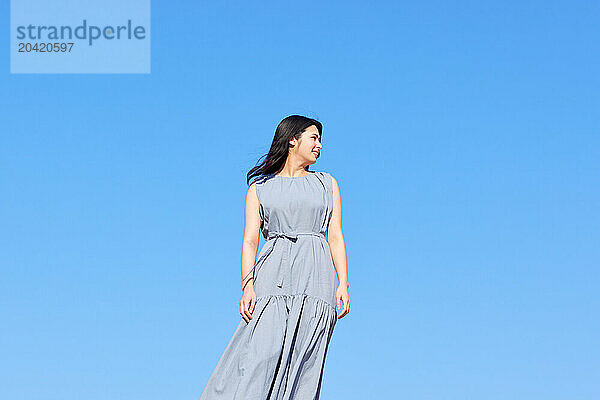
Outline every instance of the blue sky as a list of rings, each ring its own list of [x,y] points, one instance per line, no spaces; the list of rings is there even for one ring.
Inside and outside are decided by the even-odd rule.
[[[597,1],[371,2],[173,2],[152,1],[152,72],[148,75],[11,75],[7,27],[2,51],[0,173],[1,202],[0,301],[2,357],[0,383],[2,398],[20,400],[197,399],[240,319],[240,263],[246,173],[267,150],[278,122],[289,114],[305,114],[324,123],[322,156],[312,169],[331,172],[341,186],[352,312],[336,326],[326,362],[322,393],[323,399],[597,399],[600,395],[599,296],[600,102]],[[3,20],[9,22],[9,5],[5,1],[0,8]]]

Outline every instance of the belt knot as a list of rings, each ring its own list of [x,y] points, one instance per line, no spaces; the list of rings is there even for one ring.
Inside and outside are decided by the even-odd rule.
[[[306,232],[288,232],[270,231],[267,237],[267,241],[279,238],[287,238],[295,242],[300,235],[307,235],[320,237],[325,239],[325,234],[321,232],[316,232],[312,231]],[[242,280],[244,283],[252,271],[259,271],[256,267],[262,264],[272,252],[276,242],[272,242],[266,251]],[[285,256],[280,262],[277,272],[276,283],[278,287],[282,288],[284,285],[285,275],[286,271],[284,270],[283,263]],[[254,282],[254,273],[251,278]]]

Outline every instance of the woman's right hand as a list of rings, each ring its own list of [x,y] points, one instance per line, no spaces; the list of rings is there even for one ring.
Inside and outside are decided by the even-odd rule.
[[[244,319],[248,323],[252,318],[252,313],[253,313],[256,301],[256,295],[252,285],[248,284],[244,290],[242,297],[240,301],[240,313]]]

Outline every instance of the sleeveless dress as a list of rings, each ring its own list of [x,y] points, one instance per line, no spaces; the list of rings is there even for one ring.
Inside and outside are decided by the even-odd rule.
[[[250,321],[241,320],[209,379],[199,400],[315,400],[319,398],[326,354],[337,318],[335,304],[336,274],[326,234],[333,207],[332,182],[330,173],[316,171],[302,177],[284,177],[273,174],[267,174],[256,180],[256,191],[259,202],[260,230],[266,240],[249,275],[253,276],[256,304]]]

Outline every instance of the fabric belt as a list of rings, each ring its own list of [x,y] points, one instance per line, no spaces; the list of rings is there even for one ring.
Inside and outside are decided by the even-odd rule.
[[[248,276],[258,265],[263,263],[271,253],[276,243],[279,238],[286,238],[296,243],[298,236],[305,235],[320,237],[325,239],[325,234],[321,232],[316,232],[312,231],[306,232],[287,232],[271,231],[268,233],[266,246],[269,241],[272,241],[269,247],[244,278],[242,282],[244,282]],[[284,275],[285,270],[282,266],[285,257],[282,257],[277,273],[276,283],[279,288],[283,287],[285,274]],[[287,258],[289,255],[289,251],[285,256]],[[243,284],[243,289],[247,283],[247,282]],[[254,281],[254,276],[252,278]]]
[[[289,232],[291,233],[283,232],[271,231],[268,235],[267,240],[269,240],[274,238],[285,237],[290,239],[295,240],[297,239],[299,235],[307,235],[318,236],[324,238],[325,238],[325,235],[321,232],[316,232],[312,231],[306,232]]]

